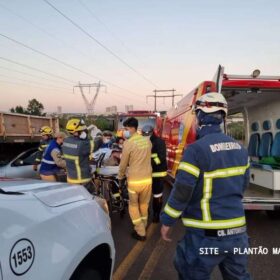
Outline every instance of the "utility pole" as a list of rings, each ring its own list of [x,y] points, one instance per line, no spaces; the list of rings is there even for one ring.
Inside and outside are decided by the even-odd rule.
[[[154,98],[154,110],[156,113],[157,109],[157,98],[172,98],[172,108],[174,105],[175,97],[178,96],[182,96],[182,94],[175,94],[176,89],[172,89],[170,90],[154,90],[154,95],[146,95],[146,99],[148,99],[150,97]],[[166,93],[168,92],[172,92],[172,94],[170,95],[156,95],[159,93]]]
[[[84,84],[79,83],[78,85],[73,87],[73,93],[75,89],[75,88],[79,88],[86,107],[87,114],[89,115],[93,115],[94,111],[94,107],[99,93],[101,87],[106,87],[106,85],[102,85],[99,80],[99,82],[98,83]],[[92,88],[96,88],[95,94],[92,99],[93,100],[89,101],[84,93],[84,88],[88,88],[89,94],[91,89]]]

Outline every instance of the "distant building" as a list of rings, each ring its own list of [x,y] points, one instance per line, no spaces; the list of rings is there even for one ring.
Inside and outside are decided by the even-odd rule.
[[[125,105],[125,112],[127,113],[129,111],[133,111],[133,105]]]
[[[117,106],[112,106],[110,107],[106,107],[106,114],[116,114],[117,112]]]
[[[63,107],[59,106],[57,108],[57,114],[60,115],[62,114],[62,108]]]

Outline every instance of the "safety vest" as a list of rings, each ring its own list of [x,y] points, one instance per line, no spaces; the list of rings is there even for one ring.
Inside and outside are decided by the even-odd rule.
[[[152,135],[150,139],[152,143],[152,159],[151,164],[152,162],[152,171],[153,169],[152,177],[155,178],[162,178],[166,176],[167,174],[167,170],[166,151],[166,146],[164,140],[154,135]]]
[[[248,153],[240,144],[230,137],[220,132],[219,126],[204,127],[205,135],[194,143],[188,146],[184,153],[183,158],[179,165],[174,187],[166,205],[162,217],[163,224],[172,224],[177,218],[182,217],[183,224],[189,228],[212,229],[224,229],[244,226],[246,223],[242,201],[243,193],[249,181],[249,172]],[[192,193],[189,202],[185,202],[188,195],[186,192]]]
[[[45,150],[49,144],[53,139],[54,138],[49,138],[46,140],[41,140],[39,145],[35,160],[35,164],[40,164],[41,161]]]
[[[51,155],[52,151],[56,149],[57,151],[61,153],[61,146],[57,143],[55,139],[52,139],[49,144],[45,150],[41,161],[40,172],[40,174],[47,175],[52,175],[57,173],[60,169],[56,164]]]
[[[92,179],[90,165],[89,163],[90,157],[93,152],[94,145],[92,140],[86,139],[81,139],[77,137],[72,136],[65,138],[62,148],[64,157],[66,161],[67,177],[67,182],[74,184],[83,184],[88,182]]]

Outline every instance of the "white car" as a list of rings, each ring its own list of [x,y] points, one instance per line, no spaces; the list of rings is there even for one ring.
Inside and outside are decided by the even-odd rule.
[[[33,170],[33,164],[34,164],[38,149],[36,148],[32,148],[23,152],[14,158],[14,159],[3,162],[0,163],[0,177],[19,178],[39,178],[39,174],[38,172]]]
[[[11,179],[0,178],[0,280],[26,279],[31,280],[68,280],[111,279],[114,264],[115,254],[114,244],[111,233],[111,223],[102,200],[89,194],[84,187],[71,185],[64,183],[50,182],[35,180]]]

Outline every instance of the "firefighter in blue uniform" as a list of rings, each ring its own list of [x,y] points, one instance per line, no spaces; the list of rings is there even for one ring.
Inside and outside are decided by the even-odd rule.
[[[53,138],[53,131],[51,127],[47,126],[44,126],[40,128],[39,132],[41,135],[41,139],[36,156],[35,161],[33,165],[33,170],[36,171],[38,170],[38,166],[41,162],[44,152],[46,148]]]
[[[40,168],[40,176],[42,180],[51,181],[60,181],[62,178],[64,174],[64,169],[66,169],[66,163],[62,156],[62,146],[63,142],[66,137],[65,133],[61,132],[57,132],[54,138],[49,144],[45,150],[43,156]]]
[[[246,231],[246,222],[242,201],[243,193],[249,182],[249,168],[247,151],[235,140],[221,132],[220,126],[227,115],[227,103],[222,94],[216,93],[208,93],[199,98],[194,107],[198,124],[198,141],[188,146],[179,165],[173,189],[161,215],[162,226],[161,231],[162,239],[170,241],[170,229],[180,216],[187,231],[183,239],[178,243],[174,263],[179,275],[179,279],[210,279],[210,275],[215,266],[219,266],[224,279],[251,279],[247,269],[247,256],[233,253],[234,248],[240,248],[243,252],[248,246],[248,237]],[[210,253],[205,251],[209,248],[216,248]]]
[[[67,178],[67,182],[71,184],[80,184],[86,187],[89,192],[93,192],[92,177],[90,163],[94,147],[93,140],[89,140],[86,126],[84,120],[75,118],[68,121],[66,125],[66,129],[71,135],[65,139],[62,148],[64,157],[66,161]]]
[[[153,173],[152,174],[152,183],[153,203],[152,201],[153,207],[153,223],[158,223],[161,210],[162,206],[162,200],[164,184],[164,179],[167,175],[166,149],[166,146],[164,141],[154,133],[154,128],[150,125],[145,125],[142,129],[143,136],[149,137],[152,144],[152,157],[151,161]]]

